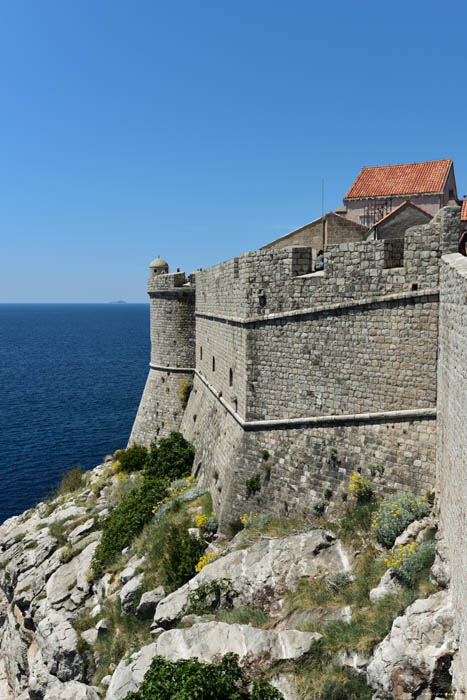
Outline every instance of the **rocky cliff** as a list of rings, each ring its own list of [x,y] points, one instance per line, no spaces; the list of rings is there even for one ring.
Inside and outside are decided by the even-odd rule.
[[[139,535],[97,577],[90,567],[107,518],[141,478],[138,473],[116,474],[110,460],[87,474],[78,487],[5,522],[0,528],[0,697],[5,700],[119,700],[138,690],[155,655],[172,662],[195,657],[205,664],[215,664],[227,652],[235,653],[249,680],[264,679],[290,700],[313,698],[433,699],[448,696],[452,691],[450,668],[457,651],[447,573],[439,548],[432,570],[419,571],[408,584],[393,575],[398,563],[387,568],[388,552],[373,537],[368,516],[375,506],[350,504],[334,522],[327,522],[322,511],[299,521],[279,519],[263,514],[244,515],[242,529],[230,540],[205,528],[210,497],[188,479],[184,486],[177,482]],[[160,561],[170,555],[167,533],[172,525],[185,530],[187,525],[205,553],[191,579],[177,588],[161,585]],[[409,525],[396,544],[406,552],[431,538],[435,524],[430,515]]]

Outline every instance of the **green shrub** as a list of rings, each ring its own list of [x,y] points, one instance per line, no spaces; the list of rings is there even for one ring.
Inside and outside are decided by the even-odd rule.
[[[133,445],[127,449],[119,452],[118,461],[120,463],[121,471],[128,472],[139,471],[144,467],[148,454],[147,448],[142,445]]]
[[[162,578],[165,586],[168,590],[173,591],[183,585],[193,577],[195,573],[195,567],[203,553],[205,548],[205,544],[195,537],[189,534],[186,526],[171,524],[168,531],[167,538],[167,552],[162,567]]]
[[[201,700],[239,700],[243,698],[253,700],[278,700],[283,699],[283,695],[267,683],[263,681],[254,681],[252,691],[248,692],[248,680],[244,671],[238,664],[238,656],[228,652],[218,664],[204,664],[195,659],[181,660],[174,662],[168,661],[159,656],[154,657],[141,685],[137,692],[130,692],[124,700],[183,700],[192,700],[197,697]]]
[[[247,492],[247,497],[249,497],[260,491],[261,487],[260,477],[258,474],[246,479],[245,483]]]
[[[356,500],[358,504],[365,504],[370,502],[373,497],[373,490],[370,482],[362,475],[355,470],[351,475],[348,488],[350,494],[351,500],[355,501]]]
[[[322,693],[321,700],[371,700],[372,696],[372,692],[364,679],[348,677],[350,678],[344,681],[326,680],[324,684]]]
[[[94,577],[102,574],[105,566],[109,564],[132,540],[142,530],[144,526],[153,516],[154,504],[166,496],[166,482],[160,479],[152,479],[146,478],[141,487],[133,489],[118,505],[104,523],[101,542],[96,549],[91,566]]]
[[[414,589],[423,578],[428,578],[430,569],[434,561],[436,550],[436,543],[432,541],[420,543],[413,549],[411,555],[404,558],[398,565],[394,566],[394,575],[406,588]]]
[[[199,615],[207,614],[219,608],[224,600],[229,607],[231,601],[230,588],[231,579],[226,578],[220,579],[213,579],[202,584],[189,593],[189,613]]]
[[[388,548],[392,547],[396,539],[405,529],[410,523],[428,514],[430,507],[426,500],[425,496],[417,497],[411,494],[400,492],[385,498],[373,516],[372,527],[374,530],[377,541],[382,545]]]
[[[146,462],[145,469],[145,475],[152,477],[163,478],[167,478],[173,480],[186,476],[190,473],[193,462],[195,451],[193,445],[186,440],[180,432],[172,432],[168,438],[162,438],[158,444],[152,443]]]
[[[311,506],[312,511],[315,515],[319,515],[323,513],[325,509],[326,505],[326,504],[322,499],[318,499],[314,501],[313,502]]]
[[[84,472],[79,464],[75,467],[67,468],[62,474],[60,483],[51,495],[54,498],[71,493],[81,488],[85,485],[85,479]]]

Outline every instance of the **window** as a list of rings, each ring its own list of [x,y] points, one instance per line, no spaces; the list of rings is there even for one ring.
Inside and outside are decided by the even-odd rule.
[[[203,358],[203,349],[201,345],[200,347],[200,360],[204,359]]]
[[[229,386],[233,386],[233,371],[231,367],[229,370]]]
[[[215,372],[215,358],[213,355],[212,360],[212,371]]]

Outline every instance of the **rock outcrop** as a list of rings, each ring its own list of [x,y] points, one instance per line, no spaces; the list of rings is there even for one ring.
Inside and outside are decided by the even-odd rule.
[[[282,608],[285,591],[292,589],[302,576],[315,576],[329,572],[344,572],[350,569],[349,560],[341,544],[332,533],[317,529],[308,532],[283,538],[269,538],[260,540],[247,549],[233,551],[212,562],[184,586],[162,600],[157,606],[154,618],[155,623],[164,628],[169,627],[187,612],[190,604],[190,593],[213,580],[228,579],[228,584],[229,605],[240,607],[258,605],[273,615],[277,615]]]
[[[372,660],[367,669],[369,682],[374,691],[374,700],[411,700],[416,697],[429,700],[445,693],[450,683],[449,671],[456,648],[456,642],[453,632],[453,609],[448,591],[442,591],[424,599],[418,600],[406,609],[405,614],[395,619],[390,633],[376,649]]]
[[[294,630],[277,631],[257,629],[248,625],[228,624],[217,622],[197,623],[188,629],[176,629],[164,632],[159,637],[157,641],[134,654],[129,661],[122,661],[114,672],[105,700],[120,700],[129,692],[138,689],[154,656],[159,655],[172,661],[194,657],[205,663],[211,663],[227,652],[233,652],[239,656],[239,663],[250,668],[265,670],[278,661],[291,661],[302,657],[308,650],[313,639],[319,639],[322,635]]]

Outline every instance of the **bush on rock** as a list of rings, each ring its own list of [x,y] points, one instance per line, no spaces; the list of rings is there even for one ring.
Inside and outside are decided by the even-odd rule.
[[[191,700],[196,697],[205,700],[283,700],[283,695],[269,684],[262,681],[254,680],[251,693],[248,689],[248,680],[243,669],[238,666],[238,658],[235,654],[227,653],[218,664],[203,664],[195,659],[181,660],[174,662],[168,661],[159,656],[154,657],[150,667],[146,673],[142,684],[137,692],[130,692],[124,700]]]
[[[152,477],[163,478],[167,478],[172,481],[188,475],[190,473],[193,462],[195,451],[193,445],[186,440],[180,432],[172,432],[168,438],[162,438],[158,444],[152,443],[146,462],[145,469],[145,475]]]

